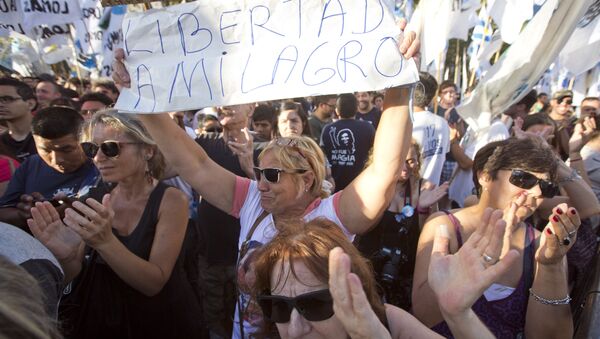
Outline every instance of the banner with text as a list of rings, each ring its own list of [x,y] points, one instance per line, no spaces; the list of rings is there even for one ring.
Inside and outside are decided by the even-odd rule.
[[[188,3],[140,13],[128,13],[123,22],[123,42],[126,58],[125,64],[131,76],[131,88],[122,91],[116,107],[124,111],[151,113],[191,109],[313,95],[373,90],[415,82],[419,77],[414,62],[402,58],[397,47],[399,31],[393,16],[383,0],[330,0],[326,1],[278,0],[221,1],[213,0]]]

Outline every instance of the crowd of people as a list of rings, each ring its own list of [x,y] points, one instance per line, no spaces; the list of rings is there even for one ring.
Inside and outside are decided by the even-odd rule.
[[[357,92],[189,110],[164,114],[124,114],[112,108],[122,88],[130,85],[120,49],[114,63],[114,80],[58,79],[49,75],[25,78],[7,74],[0,78],[0,309],[0,333],[9,337],[54,338],[277,338],[407,338],[411,337],[510,338],[572,338],[574,323],[571,299],[588,277],[597,250],[600,218],[600,99],[592,96],[574,104],[572,91],[564,89],[550,95],[532,91],[493,120],[490,127],[479,131],[462,119],[456,109],[461,100],[457,86],[449,80],[439,84],[433,76],[420,72],[418,83],[377,92]],[[418,53],[419,43],[409,32],[398,49],[409,59]]]

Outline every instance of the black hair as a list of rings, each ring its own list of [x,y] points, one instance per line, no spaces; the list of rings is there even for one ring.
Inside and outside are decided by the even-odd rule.
[[[539,99],[543,97],[544,96],[548,97],[548,94],[544,92],[542,92],[537,95],[537,99]]]
[[[342,118],[350,118],[355,117],[358,110],[358,102],[354,94],[349,93],[345,93],[338,96],[336,103],[336,108],[338,115]]]
[[[105,79],[100,79],[93,82],[93,87],[103,87],[110,90],[111,91],[116,94],[119,94],[120,92],[116,86],[111,80]]]
[[[13,78],[8,77],[4,77],[0,79],[0,86],[10,86],[14,87],[18,95],[24,100],[28,100],[32,99],[37,100],[33,89],[24,82]]]
[[[55,139],[70,135],[78,137],[79,130],[84,120],[82,116],[75,109],[62,106],[55,106],[42,109],[36,113],[32,120],[32,133],[46,139]]]
[[[322,95],[320,96],[315,96],[313,99],[313,105],[315,109],[321,104],[327,104],[329,100],[333,99],[337,99],[335,95]]]
[[[457,86],[453,81],[449,80],[444,80],[439,86],[439,90],[440,94],[444,89],[451,87],[453,87],[456,91],[458,90]]]
[[[82,96],[79,101],[82,106],[84,102],[91,101],[95,101],[100,102],[107,106],[109,106],[113,103],[112,99],[105,95],[105,94],[98,92],[91,92]]]
[[[525,111],[529,111],[534,104],[536,103],[537,99],[537,91],[535,90],[531,90],[528,94],[521,99],[517,104],[520,105],[525,105]]]
[[[415,88],[414,94],[414,98],[413,105],[422,108],[426,108],[430,104],[436,93],[438,86],[436,79],[428,73],[424,72],[419,72],[419,82]]]
[[[259,105],[255,107],[252,117],[252,121],[256,122],[257,121],[265,121],[269,122],[272,126],[274,126],[276,117],[276,113],[274,108],[272,106],[264,104],[259,104]]]

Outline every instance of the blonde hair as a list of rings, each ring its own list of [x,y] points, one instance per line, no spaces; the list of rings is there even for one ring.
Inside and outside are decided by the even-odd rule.
[[[321,149],[310,137],[302,136],[293,136],[291,137],[280,137],[271,141],[260,154],[258,159],[261,160],[267,152],[271,152],[280,163],[283,169],[293,170],[294,169],[303,169],[312,171],[314,175],[314,180],[309,190],[310,194],[316,197],[326,198],[330,193],[322,189],[322,183],[325,178],[326,173],[325,164],[325,157]],[[299,188],[299,192],[303,191],[302,183],[297,175],[292,178]]]
[[[44,296],[38,282],[28,273],[20,267],[14,264],[4,257],[0,255],[0,337],[15,338],[33,338],[37,339],[62,338],[58,331],[56,322],[47,314],[44,304]]]
[[[120,113],[116,110],[112,109],[108,109],[99,111],[93,115],[92,119],[84,123],[80,137],[80,142],[91,141],[94,128],[98,125],[102,125],[110,127],[125,134],[135,142],[138,142],[153,150],[153,156],[147,161],[149,174],[156,179],[161,179],[165,170],[165,161],[162,154],[144,126],[133,114],[126,114]]]

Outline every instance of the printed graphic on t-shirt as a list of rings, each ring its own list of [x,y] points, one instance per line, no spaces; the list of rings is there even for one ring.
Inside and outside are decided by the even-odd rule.
[[[332,165],[347,166],[354,166],[356,161],[356,148],[355,144],[356,140],[353,133],[350,129],[346,128],[337,131],[336,127],[332,126],[329,133],[333,147],[331,151],[331,156],[330,161]]]
[[[425,131],[424,140],[424,144],[420,146],[422,146],[422,158],[428,158],[434,155],[443,153],[443,147],[440,141],[441,141],[438,135],[440,133],[436,129],[436,125],[432,124],[424,127],[424,133]]]

